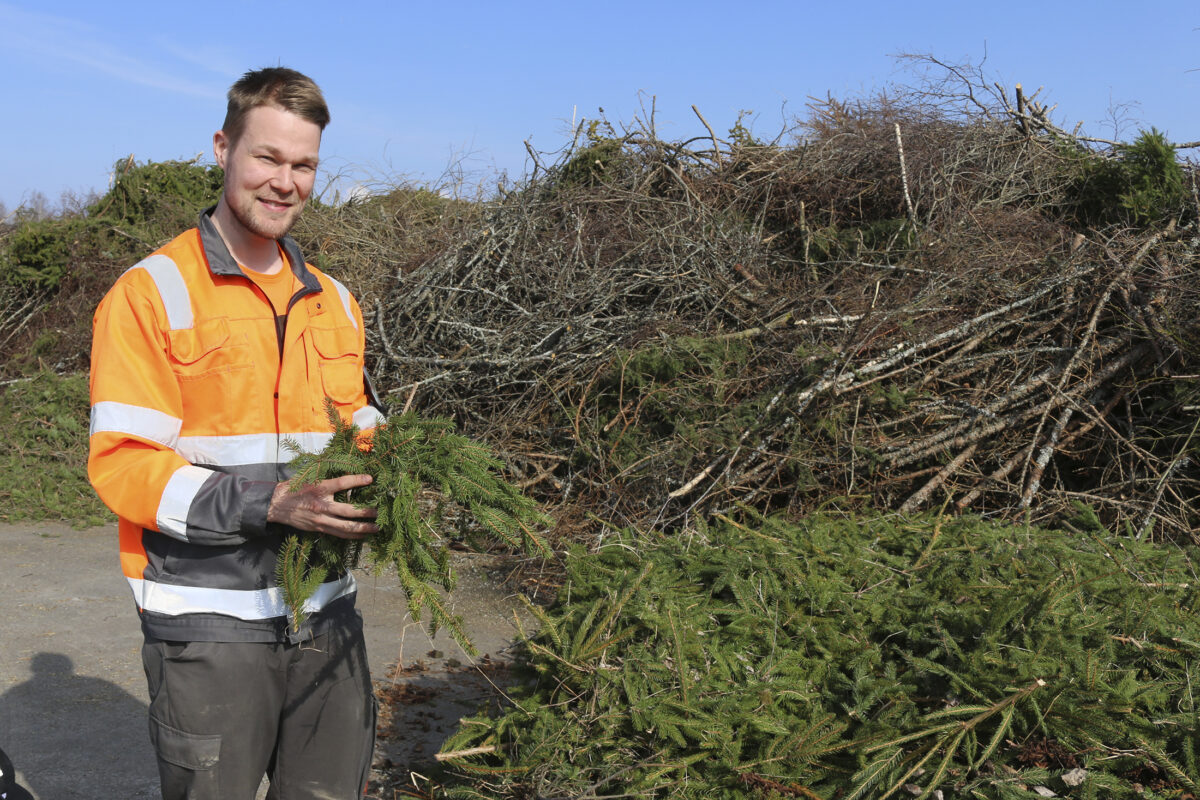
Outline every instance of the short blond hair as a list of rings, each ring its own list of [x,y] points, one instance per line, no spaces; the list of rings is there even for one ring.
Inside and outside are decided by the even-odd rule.
[[[244,129],[247,114],[254,108],[261,106],[274,106],[294,114],[317,125],[323,131],[330,121],[330,112],[319,87],[312,79],[295,70],[284,67],[269,67],[247,72],[229,88],[227,112],[222,129],[231,143],[235,143]]]

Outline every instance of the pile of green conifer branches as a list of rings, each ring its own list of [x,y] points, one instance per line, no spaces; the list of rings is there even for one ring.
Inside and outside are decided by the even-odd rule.
[[[575,559],[558,601],[526,643],[531,680],[512,690],[512,707],[499,717],[467,719],[441,754],[463,778],[448,793],[454,797],[825,798],[950,797],[1027,798],[1057,796],[1088,798],[1175,797],[1200,790],[1200,713],[1197,709],[1200,592],[1195,562],[1180,550],[1114,538],[1086,511],[1070,534],[991,524],[972,517],[814,517],[796,525],[773,517],[749,527],[722,522],[688,535],[648,541],[615,536],[595,554]]]

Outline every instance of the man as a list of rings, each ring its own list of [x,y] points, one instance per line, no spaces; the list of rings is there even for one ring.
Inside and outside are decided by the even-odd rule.
[[[375,712],[352,575],[331,575],[305,607],[309,616],[294,631],[276,584],[276,559],[283,536],[294,529],[355,540],[374,532],[373,513],[335,500],[334,493],[370,483],[370,475],[347,476],[294,490],[287,480],[287,438],[314,452],[330,439],[324,399],[331,398],[342,415],[367,431],[383,418],[368,399],[363,361],[364,325],[359,306],[344,286],[305,263],[295,242],[287,237],[313,187],[328,109],[317,85],[294,69],[270,68],[247,73],[229,89],[227,119],[213,138],[215,161],[225,172],[223,196],[192,228],[127,271],[104,298],[95,314],[91,374],[90,481],[119,518],[121,567],[133,590],[144,634],[143,659],[149,685],[151,738],[157,754],[164,798],[252,800],[264,774],[271,780],[270,798],[348,798],[362,796],[373,749]]]

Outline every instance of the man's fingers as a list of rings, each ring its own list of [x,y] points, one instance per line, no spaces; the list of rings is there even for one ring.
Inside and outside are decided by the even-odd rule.
[[[356,474],[327,479],[315,487],[322,495],[327,494],[329,498],[327,509],[328,513],[337,517],[353,519],[372,519],[377,515],[375,510],[371,508],[361,508],[350,503],[340,502],[332,499],[336,493],[368,485],[374,480],[370,474]]]
[[[326,479],[315,486],[320,489],[322,493],[334,494],[338,492],[360,487],[365,486],[371,483],[373,479],[371,475],[367,474],[359,474],[355,475],[347,475]]]
[[[336,493],[369,485],[374,479],[368,474],[358,474],[341,476],[324,480],[313,487],[314,493],[328,498],[325,510],[331,515],[344,518],[357,519],[370,519],[376,517],[376,510],[369,508],[362,508],[349,503],[342,502],[332,499]]]
[[[376,517],[375,509],[358,507],[350,503],[339,502],[333,498],[336,493],[368,485],[373,481],[371,475],[359,474],[327,479],[318,483],[301,487],[296,491],[290,491],[290,482],[281,484],[277,487],[268,510],[268,521],[285,523],[298,528],[346,539],[360,539],[378,531],[378,527],[369,521]]]
[[[339,538],[353,540],[357,540],[362,539],[371,534],[378,532],[378,527],[371,523],[344,522],[338,525],[329,527],[324,533]]]
[[[328,512],[335,516],[354,519],[372,519],[377,516],[377,512],[372,508],[359,507],[348,503],[332,502],[327,507]]]

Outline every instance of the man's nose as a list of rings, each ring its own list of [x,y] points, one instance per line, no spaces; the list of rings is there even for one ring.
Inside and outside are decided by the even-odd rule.
[[[282,194],[290,194],[293,190],[295,186],[295,178],[293,170],[290,165],[278,165],[271,175],[270,184],[273,189]]]

